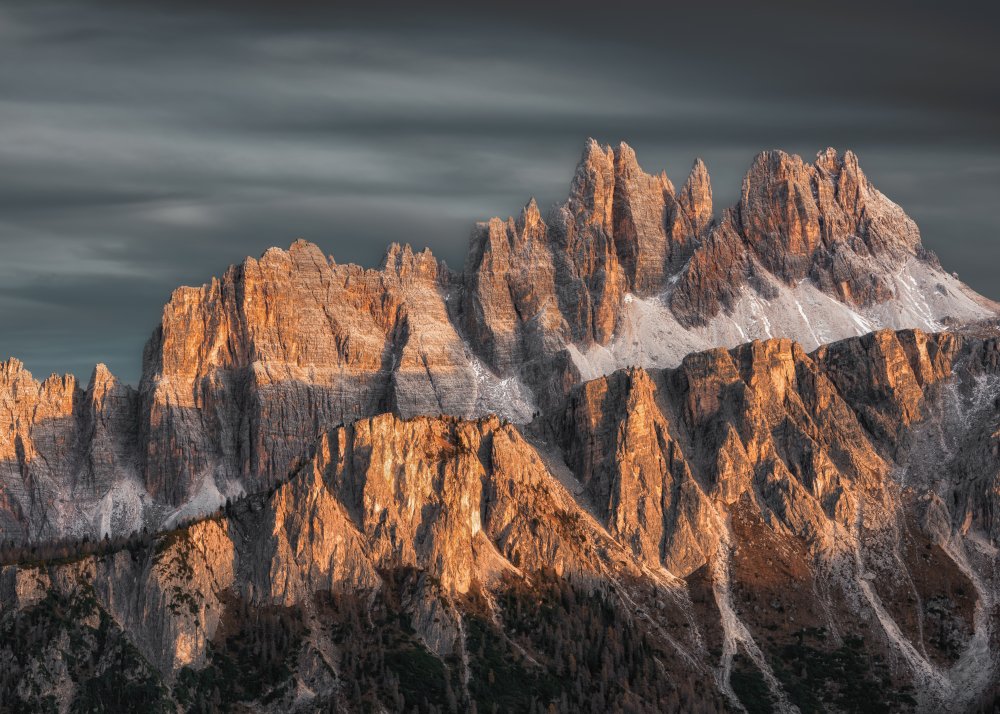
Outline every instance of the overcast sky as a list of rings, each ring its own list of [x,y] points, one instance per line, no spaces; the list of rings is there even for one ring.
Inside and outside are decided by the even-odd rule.
[[[38,377],[70,370],[86,381],[100,360],[126,381],[137,382],[143,345],[173,287],[202,283],[244,257],[304,236],[342,261],[375,266],[391,240],[427,247],[459,268],[474,221],[514,213],[533,195],[545,206],[563,199],[585,139],[631,143],[646,171],[663,170],[679,185],[697,156],[708,162],[718,209],[735,201],[742,175],[758,150],[780,147],[810,158],[827,146],[854,149],[874,183],[919,222],[926,245],[975,289],[999,299],[1000,77],[996,13],[941,3],[880,4],[878,10],[848,3],[685,3],[698,6],[677,11],[664,1],[656,12],[622,0],[547,4],[544,11],[510,1],[494,11],[416,3],[365,3],[366,11],[328,11],[307,3],[222,3],[209,13],[195,3],[29,2],[0,1],[0,358],[19,356]]]

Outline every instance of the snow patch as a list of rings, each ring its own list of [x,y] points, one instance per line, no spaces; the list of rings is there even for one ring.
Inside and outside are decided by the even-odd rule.
[[[629,366],[656,368],[676,367],[688,353],[719,347],[731,348],[751,340],[786,336],[798,342],[808,351],[823,344],[885,328],[897,329],[914,328],[935,331],[942,329],[945,316],[963,321],[972,321],[989,317],[992,313],[974,300],[967,288],[955,278],[912,257],[890,278],[896,294],[893,299],[864,310],[855,309],[823,292],[808,278],[792,287],[764,274],[776,296],[765,299],[753,288],[745,287],[731,311],[717,314],[707,325],[688,329],[679,323],[669,308],[671,285],[659,296],[644,298],[631,294],[624,295],[620,317],[611,341],[606,345],[566,345],[569,353],[583,380],[590,380]]]
[[[531,421],[537,409],[532,391],[516,376],[500,377],[491,370],[477,357],[471,357],[470,364],[476,378],[477,394],[474,416],[479,417],[491,414],[495,414],[506,420],[516,423],[526,423]]]
[[[145,505],[152,500],[144,487],[132,478],[127,477],[115,483],[112,487],[97,504],[90,520],[98,537],[123,535],[143,529]]]
[[[938,331],[944,328],[944,318],[952,318],[961,322],[969,322],[990,317],[991,313],[976,300],[965,285],[951,275],[915,258],[910,258],[897,272],[891,275],[894,298],[864,311],[867,319],[874,325],[896,329],[915,327],[929,331]]]
[[[196,494],[181,506],[170,513],[163,521],[162,528],[167,529],[174,527],[188,519],[200,517],[211,513],[224,506],[227,498],[235,498],[244,494],[243,487],[236,482],[224,482],[222,490],[219,488],[213,475],[206,473],[203,477]]]

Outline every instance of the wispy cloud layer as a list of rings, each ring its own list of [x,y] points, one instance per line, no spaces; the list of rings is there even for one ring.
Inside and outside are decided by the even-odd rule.
[[[514,212],[532,195],[546,205],[562,198],[585,136],[632,143],[647,169],[662,169],[680,182],[696,155],[708,162],[720,206],[735,201],[742,173],[756,151],[777,146],[809,156],[828,145],[855,148],[875,182],[919,221],[927,243],[976,288],[996,297],[1000,221],[991,207],[1000,186],[1000,73],[987,18],[958,8],[922,5],[820,9],[728,3],[680,11],[625,3],[557,3],[542,11],[507,3],[497,12],[410,4],[358,13],[307,6],[277,14],[269,4],[240,3],[208,13],[194,4],[20,3],[0,1],[0,354],[17,355],[37,373],[70,370],[85,378],[98,359],[132,382],[137,378],[142,343],[158,320],[160,307],[176,285],[199,283],[246,255],[305,236],[341,260],[375,264],[390,240],[429,246],[453,265],[461,263],[470,226],[477,219]]]

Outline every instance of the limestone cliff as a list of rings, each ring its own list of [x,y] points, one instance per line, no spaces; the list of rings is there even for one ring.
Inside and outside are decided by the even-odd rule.
[[[206,478],[254,490],[287,474],[295,460],[326,426],[393,409],[401,414],[446,413],[469,414],[475,410],[480,383],[466,347],[449,319],[447,298],[454,277],[426,251],[415,255],[408,247],[391,246],[381,271],[334,264],[313,245],[298,241],[289,251],[270,250],[259,260],[250,259],[201,289],[176,290],[147,349],[142,387],[146,486],[151,494],[178,506],[191,498]]]

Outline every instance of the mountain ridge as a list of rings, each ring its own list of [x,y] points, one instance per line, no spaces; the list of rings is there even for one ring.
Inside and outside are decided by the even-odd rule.
[[[870,185],[852,153],[820,152],[814,165],[782,152],[761,152],[752,163],[738,204],[715,220],[708,169],[698,160],[679,191],[664,174],[646,175],[629,145],[603,146],[589,139],[570,186],[569,198],[543,218],[532,200],[518,217],[476,224],[463,270],[455,273],[430,253],[393,242],[378,270],[340,264],[304,240],[245,260],[203,286],[176,289],[144,351],[142,379],[136,389],[120,383],[98,366],[87,389],[66,377],[36,382],[17,361],[6,363],[0,410],[0,477],[4,492],[0,519],[8,535],[35,540],[89,532],[120,534],[173,521],[280,478],[323,426],[385,411],[475,417],[494,412],[521,424],[560,406],[572,386],[629,366],[672,367],[690,352],[780,335],[796,338],[809,348],[881,327],[937,329],[995,316],[997,307],[945,273],[919,243],[919,230],[901,210]]]

